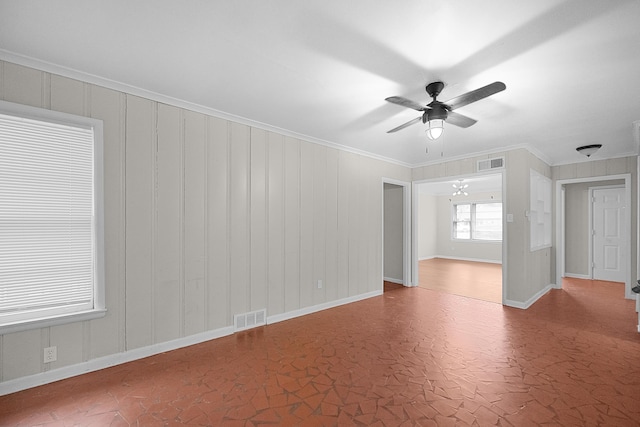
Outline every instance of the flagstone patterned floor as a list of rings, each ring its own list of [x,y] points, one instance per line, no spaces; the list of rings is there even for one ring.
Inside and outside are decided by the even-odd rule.
[[[0,426],[81,426],[178,425],[207,426],[483,426],[592,426],[599,425],[638,426],[640,422],[640,343],[633,301],[623,300],[622,284],[569,279],[562,290],[553,290],[527,310],[511,309],[500,305],[419,288],[401,288],[388,283],[383,296],[275,324],[40,387],[0,397]]]

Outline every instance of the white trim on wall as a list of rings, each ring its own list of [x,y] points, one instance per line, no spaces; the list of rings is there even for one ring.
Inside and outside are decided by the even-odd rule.
[[[503,222],[502,251],[502,305],[508,305],[506,300],[507,292],[508,265],[508,233],[509,229],[507,220],[508,216],[507,207],[507,175],[505,170],[501,171],[502,187],[502,196]],[[510,217],[514,217],[512,213]]]
[[[522,302],[510,300],[505,300],[503,296],[503,304],[510,307],[522,309],[527,309],[543,296],[549,292],[554,287],[551,283],[530,298],[526,302]]]
[[[591,279],[593,278],[589,275],[579,274],[570,273],[566,273],[565,272],[564,277],[580,279]]]
[[[382,290],[375,290],[367,293],[344,298],[337,300],[328,302],[283,313],[270,316],[267,317],[267,325],[279,322],[314,313],[320,311],[328,309],[374,297],[382,295]]]
[[[486,259],[475,258],[461,257],[457,257],[442,255],[437,255],[431,258],[439,258],[452,260],[456,260],[474,262],[478,262],[496,264],[502,264],[502,261]]]
[[[6,381],[0,383],[0,396],[76,376],[129,362],[211,340],[233,334],[233,326],[229,326],[169,341],[151,345],[122,352],[55,369],[28,376]]]

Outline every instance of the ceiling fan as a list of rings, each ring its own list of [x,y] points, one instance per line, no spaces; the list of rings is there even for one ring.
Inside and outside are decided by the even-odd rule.
[[[403,129],[420,121],[428,125],[427,136],[431,139],[436,139],[442,134],[444,121],[463,128],[466,128],[476,123],[476,120],[455,112],[453,110],[485,98],[506,89],[506,85],[498,81],[456,97],[445,102],[441,102],[436,99],[444,87],[444,83],[440,81],[436,81],[428,84],[425,90],[432,99],[432,102],[424,106],[416,102],[400,96],[394,96],[386,98],[386,101],[422,112],[422,115],[386,132],[392,133]]]

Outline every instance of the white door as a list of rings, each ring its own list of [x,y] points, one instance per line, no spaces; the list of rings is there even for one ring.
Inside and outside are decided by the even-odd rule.
[[[593,279],[620,282],[625,282],[626,260],[625,247],[625,240],[628,236],[628,232],[624,218],[625,210],[625,192],[624,188],[593,189],[592,209],[593,217]]]

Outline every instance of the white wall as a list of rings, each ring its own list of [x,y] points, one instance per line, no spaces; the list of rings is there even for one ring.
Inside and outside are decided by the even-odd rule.
[[[419,242],[418,240],[419,259],[426,259],[439,257],[498,263],[502,263],[502,242],[459,241],[451,239],[452,225],[452,203],[460,201],[473,202],[502,201],[501,191],[477,193],[472,191],[468,196],[461,195],[454,198],[450,195],[440,196],[419,192],[418,227]]]
[[[438,255],[437,244],[438,219],[437,214],[437,196],[418,192],[418,219],[417,223],[418,247],[418,257],[420,260],[433,258]]]
[[[384,222],[384,236],[383,240],[384,244],[384,270],[383,275],[385,279],[396,283],[403,284],[403,255],[404,247],[403,243],[404,239],[403,232],[403,198],[404,188],[395,184],[384,183],[384,210],[383,214]]]
[[[478,202],[501,201],[502,197],[500,191],[486,193],[478,193],[470,192],[468,196],[439,196],[436,198],[437,202],[437,254],[441,257],[498,263],[502,263],[502,242],[461,241],[452,239],[452,204],[456,202]]]
[[[0,376],[3,382],[44,377],[47,371],[89,363],[98,359],[119,360],[117,355],[135,353],[137,349],[162,349],[164,344],[199,334],[228,333],[234,314],[266,307],[268,316],[298,312],[302,309],[382,291],[382,176],[408,182],[411,176],[408,168],[179,108],[117,91],[0,61],[0,99],[8,101],[97,118],[104,121],[106,285],[107,315],[101,319],[33,330],[0,336]],[[43,347],[57,346],[58,360],[46,366],[42,361]],[[317,290],[315,283],[322,278],[324,286]]]

